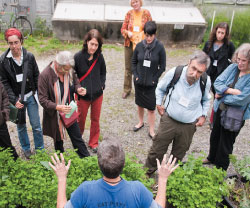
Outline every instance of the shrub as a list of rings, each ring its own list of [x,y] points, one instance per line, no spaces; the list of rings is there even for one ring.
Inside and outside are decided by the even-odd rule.
[[[250,158],[249,154],[247,157],[247,155],[243,157],[244,158],[240,160],[239,161],[235,155],[230,155],[230,161],[233,165],[237,173],[241,176],[245,178],[249,181],[250,181]]]
[[[169,177],[167,188],[167,198],[170,203],[177,208],[184,208],[182,207],[195,208],[197,207],[202,208],[212,208],[216,207],[216,203],[222,201],[222,196],[228,195],[228,190],[224,179],[226,172],[220,169],[204,167],[202,164],[203,157],[194,158],[194,156],[190,155],[187,162],[181,167],[176,169],[174,173]]]
[[[56,207],[57,185],[57,178],[56,176],[48,164],[51,154],[44,151],[38,152],[35,156],[34,154],[28,162],[19,158],[15,163],[9,151],[5,150],[0,153],[0,208],[14,208],[19,204],[28,208],[45,208]],[[96,180],[102,177],[101,171],[99,170],[96,156],[80,159],[78,155],[72,150],[69,150],[64,153],[65,161],[72,160],[67,180],[67,198],[69,199],[71,194],[83,181],[90,180]],[[139,180],[146,186],[149,188],[152,186],[154,181],[145,177],[145,170],[143,169],[141,164],[138,164],[136,158],[126,156],[126,161],[122,177],[128,180]]]
[[[240,11],[235,12],[234,20],[233,22],[231,34],[231,40],[234,44],[236,48],[240,46],[243,43],[249,43],[250,41],[250,27],[248,26],[250,18],[250,9],[247,10],[243,12],[238,12]],[[228,18],[225,13],[219,12],[216,16],[214,22],[213,27],[217,25],[220,22],[226,22],[230,25],[231,18],[232,17]],[[204,41],[200,48],[203,48],[205,43],[209,38],[209,35],[211,31],[212,19],[213,18],[207,18],[208,26],[203,38]]]

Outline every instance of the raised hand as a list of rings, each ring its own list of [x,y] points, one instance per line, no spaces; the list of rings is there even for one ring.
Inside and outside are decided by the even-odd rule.
[[[169,162],[165,162],[167,161],[167,157],[165,153],[162,161],[160,165],[160,161],[157,159],[156,158],[157,162],[158,172],[159,178],[166,179],[170,176],[173,171],[180,165],[176,164],[178,165],[175,165],[176,161],[176,159],[175,157],[173,161],[173,155],[171,155],[168,161]]]
[[[71,161],[71,160],[68,161],[68,165],[66,167],[65,162],[65,161],[62,153],[60,153],[61,162],[57,155],[58,154],[54,153],[54,157],[52,156],[51,155],[51,159],[53,163],[53,165],[49,162],[50,167],[53,169],[58,178],[58,179],[62,179],[67,177],[67,174],[70,167]]]

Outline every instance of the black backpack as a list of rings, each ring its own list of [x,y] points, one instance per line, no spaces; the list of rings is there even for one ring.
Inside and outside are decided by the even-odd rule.
[[[165,95],[163,99],[162,105],[164,105],[165,101],[170,89],[173,88],[173,91],[175,85],[178,81],[182,73],[184,66],[181,65],[176,67],[174,75],[171,81],[168,85],[166,89]],[[202,94],[202,98],[204,96],[207,80],[207,73],[205,73],[207,72],[203,73],[200,79],[200,86]]]

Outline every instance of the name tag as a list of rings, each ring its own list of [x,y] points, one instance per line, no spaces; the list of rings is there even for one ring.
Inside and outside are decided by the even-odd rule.
[[[17,82],[22,82],[23,80],[23,74],[19,74],[15,76],[17,77],[16,78]]]
[[[183,106],[187,108],[189,104],[190,101],[188,101],[190,100],[182,96],[179,101],[178,103]]]
[[[151,61],[147,60],[145,60],[144,59],[143,66],[148,67],[152,66],[151,65]]]
[[[133,31],[136,32],[140,32],[140,27],[138,26],[134,26]]]
[[[216,66],[217,68],[217,64],[218,60],[214,60],[213,65],[214,66]]]

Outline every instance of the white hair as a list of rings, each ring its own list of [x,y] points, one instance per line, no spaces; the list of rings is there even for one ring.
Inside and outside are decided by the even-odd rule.
[[[62,66],[69,65],[71,65],[73,67],[75,64],[74,60],[73,55],[70,51],[63,51],[59,52],[56,56],[56,59],[55,59],[58,64]]]

